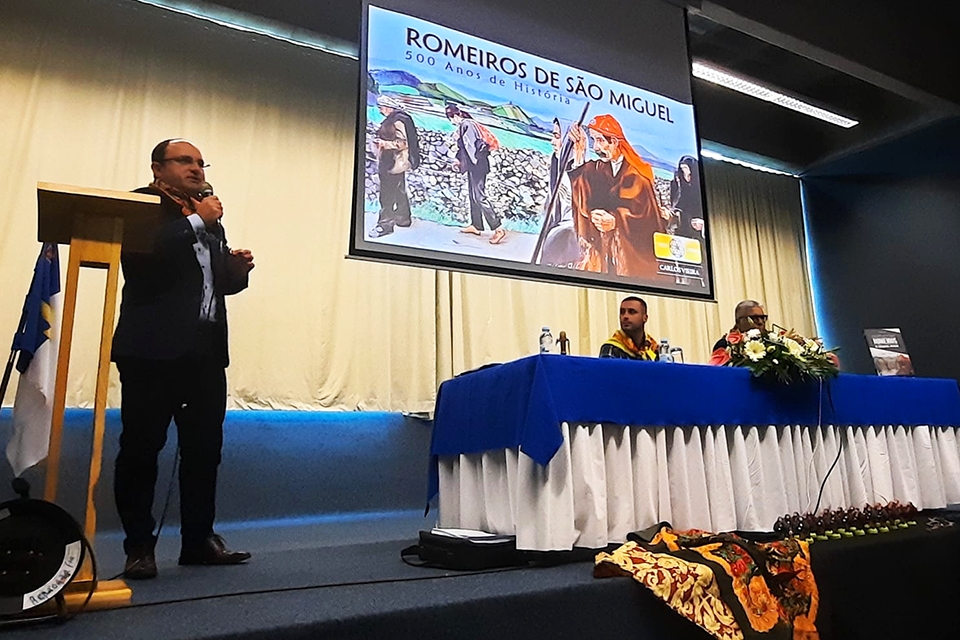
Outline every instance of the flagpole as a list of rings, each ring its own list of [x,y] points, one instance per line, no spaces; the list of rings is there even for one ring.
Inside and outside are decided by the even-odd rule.
[[[26,298],[22,309],[17,331],[16,331],[10,354],[3,373],[2,382],[0,382],[0,408],[2,408],[3,401],[7,389],[14,364],[16,355],[19,350],[15,347],[16,341],[16,337],[22,334],[25,326],[27,315]]]

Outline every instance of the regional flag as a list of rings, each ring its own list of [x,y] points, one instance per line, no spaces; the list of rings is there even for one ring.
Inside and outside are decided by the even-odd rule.
[[[60,315],[60,273],[57,244],[44,243],[37,261],[30,289],[25,301],[21,323],[13,341],[13,349],[20,352],[16,366],[20,374],[13,412],[13,433],[5,452],[16,477],[45,458],[48,452],[59,343]]]

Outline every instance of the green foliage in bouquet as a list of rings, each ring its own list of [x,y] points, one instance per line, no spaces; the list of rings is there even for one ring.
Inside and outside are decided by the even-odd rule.
[[[733,332],[727,336],[730,359],[726,364],[750,369],[754,377],[776,381],[785,384],[789,384],[810,379],[822,379],[836,376],[839,372],[836,349],[825,350],[819,340],[810,339],[791,331],[762,332],[758,329],[752,329],[744,333]]]

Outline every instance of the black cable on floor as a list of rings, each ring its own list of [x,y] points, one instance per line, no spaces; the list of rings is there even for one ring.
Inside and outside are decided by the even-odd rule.
[[[129,609],[171,604],[180,604],[198,601],[212,600],[222,598],[296,592],[330,588],[408,582],[439,580],[484,574],[510,572],[531,567],[518,566],[472,571],[457,571],[453,573],[435,576],[422,576],[406,578],[376,579],[361,581],[272,588],[191,597],[157,601],[148,603],[132,604],[123,608]]]
[[[172,494],[173,484],[175,480],[179,462],[179,456],[180,446],[178,441],[175,453],[174,459],[163,508],[155,536],[158,542],[168,511]],[[109,579],[114,580],[121,578],[127,572],[126,566],[121,572]],[[139,561],[129,568],[131,569],[139,565]]]

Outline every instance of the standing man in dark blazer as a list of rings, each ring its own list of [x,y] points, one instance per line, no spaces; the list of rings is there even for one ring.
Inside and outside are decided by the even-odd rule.
[[[165,443],[171,417],[176,422],[180,447],[181,565],[239,564],[250,558],[249,553],[229,551],[214,530],[216,482],[221,453],[226,402],[227,330],[225,297],[245,289],[254,263],[251,251],[229,249],[220,220],[223,215],[222,204],[205,183],[205,162],[198,148],[184,139],[169,139],[158,144],[151,153],[152,184],[135,191],[160,196],[161,211],[152,254],[122,253],[124,281],[119,322],[114,335],[112,357],[120,372],[122,433],[115,471],[115,499],[125,533],[125,578],[140,579],[156,577],[154,522],[152,515],[158,455]]]

